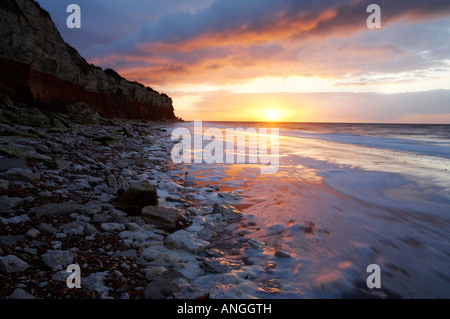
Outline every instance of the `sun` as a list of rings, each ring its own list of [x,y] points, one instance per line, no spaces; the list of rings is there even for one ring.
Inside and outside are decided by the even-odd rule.
[[[270,122],[274,122],[278,120],[279,120],[281,113],[279,110],[271,109],[269,109],[265,111],[265,115],[266,121]]]

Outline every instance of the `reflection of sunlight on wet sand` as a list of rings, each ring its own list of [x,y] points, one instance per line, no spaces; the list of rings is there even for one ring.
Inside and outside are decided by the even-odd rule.
[[[424,192],[416,184],[442,185],[448,187],[449,172],[445,171],[450,160],[431,156],[414,156],[410,153],[322,140],[296,137],[280,137],[280,148],[279,169],[277,173],[266,175],[260,174],[261,164],[204,164],[188,165],[190,174],[194,175],[199,185],[216,184],[220,186],[220,191],[242,191],[243,199],[232,204],[244,212],[245,220],[253,222],[254,227],[236,224],[237,232],[229,231],[225,235],[231,247],[250,238],[260,240],[264,245],[264,251],[250,251],[249,255],[254,266],[259,272],[259,298],[269,295],[293,297],[329,297],[350,290],[354,285],[355,273],[365,275],[365,267],[372,262],[379,263],[389,276],[390,281],[384,283],[385,287],[395,291],[397,287],[412,287],[399,290],[404,296],[445,295],[448,290],[441,282],[442,269],[448,269],[448,251],[444,246],[448,239],[448,202],[433,202],[435,188],[424,188],[430,198],[422,198]],[[291,259],[281,259],[273,256],[279,248],[288,253]],[[433,266],[428,265],[428,260],[433,260]],[[415,262],[411,263],[411,256],[415,257]],[[411,276],[418,278],[411,282]]]

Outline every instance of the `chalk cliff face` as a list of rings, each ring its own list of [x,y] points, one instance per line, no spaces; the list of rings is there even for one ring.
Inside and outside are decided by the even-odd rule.
[[[33,103],[42,108],[52,110],[60,110],[67,104],[81,101],[86,103],[103,116],[150,120],[175,119],[172,101],[167,95],[158,93],[150,88],[136,82],[129,82],[111,69],[104,70],[88,63],[82,58],[74,48],[64,42],[48,12],[40,8],[39,4],[32,0],[0,0],[0,92],[22,102]]]

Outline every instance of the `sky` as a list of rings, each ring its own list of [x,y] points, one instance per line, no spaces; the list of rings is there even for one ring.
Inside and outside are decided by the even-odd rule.
[[[450,0],[336,0],[332,1],[318,0],[111,0],[37,0],[39,4],[48,11],[65,41],[78,50],[87,61],[105,68],[112,68],[128,80],[140,82],[172,97],[176,115],[186,120],[238,121],[339,122],[417,123],[450,124]],[[67,5],[77,3],[81,9],[81,29],[69,29],[66,24]],[[381,28],[369,28],[366,21],[372,12],[367,12],[368,4],[378,4],[381,10]]]

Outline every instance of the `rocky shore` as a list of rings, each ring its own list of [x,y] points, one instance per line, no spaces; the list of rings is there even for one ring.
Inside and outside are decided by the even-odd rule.
[[[214,247],[214,237],[232,223],[242,220],[242,214],[230,202],[238,195],[221,193],[214,205],[193,201],[191,195],[199,192],[220,193],[220,185],[198,186],[192,177],[171,163],[170,152],[173,144],[163,122],[104,118],[83,103],[68,104],[64,113],[43,113],[38,109],[24,104],[16,105],[3,96],[0,100],[0,298],[43,298],[47,299],[66,298],[162,299],[169,298],[247,298],[256,288],[250,281],[252,274],[251,267],[243,258],[230,258],[228,253]],[[66,270],[69,264],[78,264],[81,270],[81,288],[68,289],[66,281],[69,274]],[[258,249],[258,240],[248,244]]]

